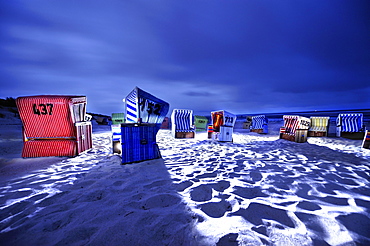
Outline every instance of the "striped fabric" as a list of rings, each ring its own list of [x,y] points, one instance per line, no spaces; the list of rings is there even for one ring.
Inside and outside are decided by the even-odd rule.
[[[20,97],[16,99],[17,106],[19,111],[20,117],[23,123],[25,136],[30,139],[45,138],[66,138],[68,139],[77,135],[74,127],[74,123],[85,117],[85,112],[80,110],[76,113],[71,114],[76,107],[73,106],[86,102],[86,97],[60,96],[32,96],[28,97]]]
[[[326,132],[327,130],[328,125],[330,117],[310,117],[311,125],[309,131],[322,132]]]
[[[363,123],[363,114],[339,114],[337,118],[337,126],[340,130],[342,132],[358,132],[362,131]]]
[[[266,118],[265,115],[259,115],[257,116],[253,116],[252,119],[251,129],[263,129],[263,125],[267,124]]]
[[[299,129],[308,129],[310,125],[310,119],[305,117],[294,115],[284,115],[283,117],[284,121],[285,133],[291,135],[295,135],[296,130]]]
[[[24,142],[24,146],[22,152],[22,158],[29,157],[35,157],[56,156],[69,156],[71,157],[77,155],[77,147],[78,149],[77,141],[71,140],[32,140]]]
[[[21,157],[61,156],[73,156],[92,147],[92,131],[91,122],[85,122],[86,116],[86,97],[82,96],[64,96],[45,95],[39,96],[20,97],[16,99],[16,102],[23,125],[23,135],[24,145]]]
[[[122,137],[121,135],[122,157],[122,164],[145,161],[146,160],[161,158],[160,151],[156,142],[156,134],[158,130],[158,126],[155,124],[144,124],[140,125],[134,124],[129,124],[121,124],[121,129]]]
[[[195,130],[194,129],[192,125],[192,116],[193,112],[192,110],[180,109],[174,109],[171,115],[172,127],[172,129],[176,132],[192,132]]]
[[[144,91],[137,87],[135,87],[129,94],[125,99],[126,119],[126,123],[145,123],[162,124],[163,121],[169,109],[169,104],[166,102]]]
[[[111,125],[112,136],[112,140],[115,141],[120,141],[121,139],[121,125],[119,124],[115,124],[117,125]]]
[[[126,97],[125,101],[126,107],[126,118],[127,122],[129,122],[136,123],[139,117],[138,108],[138,101],[137,90],[135,89]]]

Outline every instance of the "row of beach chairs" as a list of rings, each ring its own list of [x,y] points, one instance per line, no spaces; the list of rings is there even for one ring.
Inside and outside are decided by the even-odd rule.
[[[21,157],[68,156],[76,156],[92,147],[92,134],[91,117],[86,114],[86,108],[87,100],[85,96],[65,96],[44,95],[38,96],[18,97],[16,102],[23,125],[23,138],[24,144]],[[125,113],[112,113],[112,136],[113,152],[122,155],[122,164],[154,159],[161,157],[156,140],[156,134],[161,127],[168,128],[170,124],[169,119],[165,117],[169,109],[168,103],[140,89],[136,86],[124,100],[125,104]],[[174,138],[194,138],[196,131],[208,131],[208,138],[219,141],[228,142],[233,140],[232,135],[237,116],[224,110],[211,112],[211,125],[205,116],[193,116],[193,111],[186,109],[173,109],[171,116],[171,133]],[[328,132],[329,117],[313,117],[309,118],[295,115],[284,115],[284,125],[280,130],[280,138],[298,142],[307,142],[307,136],[327,136]],[[363,128],[363,114],[340,114],[337,119],[337,136],[357,139],[364,136],[363,148],[370,148],[370,133]],[[268,118],[264,115],[250,117],[250,132],[268,133]]]

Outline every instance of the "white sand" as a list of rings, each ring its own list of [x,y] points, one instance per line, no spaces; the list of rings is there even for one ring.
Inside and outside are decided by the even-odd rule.
[[[261,135],[240,129],[234,130],[234,143],[222,143],[208,140],[205,133],[198,133],[195,139],[172,139],[169,130],[160,130],[156,138],[164,158],[121,166],[119,155],[112,155],[109,126],[94,125],[93,148],[74,158],[51,157],[27,159],[20,158],[22,145],[20,122],[13,122],[11,126],[8,119],[0,119],[0,245],[370,245],[370,150],[361,149],[361,141],[338,138],[309,138],[307,143],[295,143],[278,139],[278,129],[282,122],[270,122],[270,135]]]

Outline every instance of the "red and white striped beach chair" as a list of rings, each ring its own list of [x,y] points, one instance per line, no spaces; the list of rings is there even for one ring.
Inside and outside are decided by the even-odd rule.
[[[296,142],[306,142],[307,140],[307,133],[310,126],[310,119],[308,118],[296,115],[284,115],[283,117],[284,121],[284,125],[280,130],[280,138]]]
[[[43,96],[37,96],[17,97],[16,102],[21,120],[23,124],[23,136],[24,144],[22,152],[22,157],[35,157],[58,156],[75,156],[84,151],[92,147],[92,131],[91,122],[86,120],[86,105],[87,101],[85,96],[41,95]]]

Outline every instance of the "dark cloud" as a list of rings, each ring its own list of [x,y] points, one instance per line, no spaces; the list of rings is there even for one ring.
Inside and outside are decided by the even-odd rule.
[[[370,36],[369,2],[365,0],[347,1],[343,0],[323,1],[185,1],[117,1],[49,1],[9,1],[0,3],[0,76],[2,88],[0,97],[34,94],[86,94],[89,98],[89,110],[107,114],[123,110],[122,99],[136,86],[168,101],[172,107],[193,109],[200,112],[223,109],[238,113],[269,112],[296,110],[350,108],[367,108],[370,103],[370,50],[369,46]]]
[[[214,94],[207,91],[189,91],[182,93],[187,96],[194,97],[207,97],[214,96]]]

